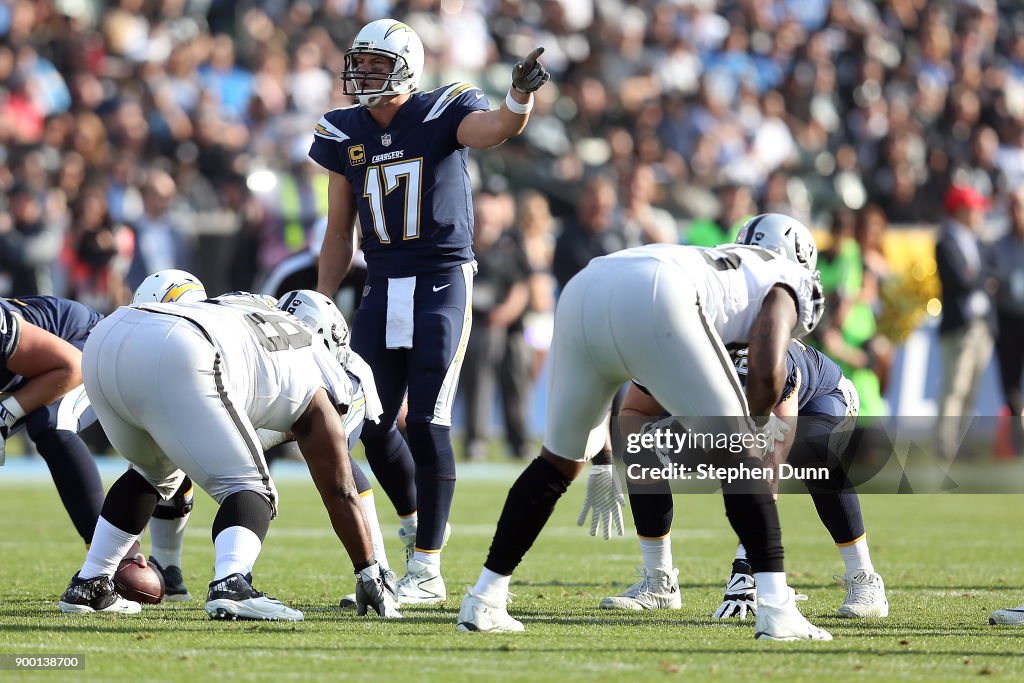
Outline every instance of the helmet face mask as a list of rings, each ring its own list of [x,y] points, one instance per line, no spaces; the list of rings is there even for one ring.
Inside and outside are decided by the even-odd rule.
[[[333,301],[326,296],[313,290],[294,290],[283,295],[277,304],[277,308],[291,314],[313,331],[331,354],[343,365],[347,362],[349,350],[349,328],[342,314]]]
[[[372,107],[379,103],[384,97],[414,92],[417,88],[424,64],[424,53],[421,41],[412,29],[403,23],[388,18],[369,23],[359,32],[345,56],[345,69],[341,75],[344,94],[357,97],[362,105]],[[385,72],[363,69],[373,56],[382,57],[391,61],[391,71]]]
[[[149,275],[134,292],[131,304],[158,303],[168,303],[173,302],[186,303],[206,300],[208,296],[204,286],[198,278],[186,271],[174,269],[167,269]]]
[[[735,243],[761,247],[779,254],[813,272],[817,270],[817,248],[812,234],[801,222],[782,214],[761,214],[750,219],[742,228]]]

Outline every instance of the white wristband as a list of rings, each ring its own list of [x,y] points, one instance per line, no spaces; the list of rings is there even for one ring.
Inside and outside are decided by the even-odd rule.
[[[512,91],[510,89],[506,96],[505,103],[506,107],[513,113],[520,115],[525,115],[530,113],[534,104],[532,95],[527,103],[524,104],[517,101],[512,97]]]
[[[17,420],[25,416],[26,413],[24,409],[14,396],[9,396],[0,403],[0,420],[8,427],[12,427]]]

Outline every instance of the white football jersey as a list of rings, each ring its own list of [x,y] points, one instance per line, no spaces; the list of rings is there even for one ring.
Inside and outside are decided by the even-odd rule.
[[[813,330],[820,318],[824,303],[818,275],[774,252],[755,246],[729,244],[711,248],[664,244],[653,244],[613,253],[601,259],[654,259],[677,267],[687,274],[697,291],[704,315],[725,344],[748,344],[753,324],[769,291],[776,285],[783,285],[795,294],[798,305],[798,322],[791,335],[800,339]]]
[[[227,393],[237,405],[243,405],[254,427],[283,432],[289,430],[319,388],[325,388],[332,401],[339,406],[351,406],[353,386],[345,370],[321,343],[313,343],[313,333],[288,314],[275,308],[257,296],[235,293],[207,301],[189,303],[145,304],[137,308],[188,319],[202,329],[220,353]]]

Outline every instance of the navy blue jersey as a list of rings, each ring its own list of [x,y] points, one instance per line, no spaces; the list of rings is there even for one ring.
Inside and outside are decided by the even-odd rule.
[[[787,352],[787,373],[782,400],[788,399],[799,383],[797,402],[799,411],[815,399],[839,390],[839,384],[843,377],[842,372],[837,364],[821,352],[797,340],[791,340]],[[740,380],[745,384],[747,373],[747,347],[733,352],[733,358]]]
[[[32,296],[23,298],[0,299],[0,305],[5,323],[1,350],[5,366],[0,372],[0,389],[10,391],[22,384],[24,379],[6,370],[6,362],[17,348],[17,337],[20,333],[20,318],[81,348],[93,327],[102,319],[103,315],[82,304],[71,300],[48,296]],[[12,327],[17,331],[13,333],[13,341],[11,331]]]
[[[457,83],[429,92],[415,93],[403,104],[388,127],[380,128],[363,105],[329,111],[317,123],[309,156],[326,169],[344,175],[352,185],[358,211],[363,250],[370,275],[398,278],[441,271],[473,260],[472,243],[473,222],[472,189],[467,170],[468,150],[457,141],[457,130],[464,117],[473,112],[490,110],[488,100],[481,90],[469,83]]]
[[[104,316],[85,305],[72,300],[49,296],[31,296],[18,298],[0,299],[0,306],[18,315],[26,321],[51,333],[70,343],[83,342],[93,328]]]

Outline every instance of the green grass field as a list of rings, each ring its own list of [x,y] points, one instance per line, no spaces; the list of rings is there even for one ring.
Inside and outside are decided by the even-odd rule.
[[[574,525],[583,486],[572,489],[514,579],[512,612],[526,623],[526,634],[495,636],[455,633],[454,622],[462,592],[474,581],[486,553],[509,481],[464,481],[459,484],[452,519],[454,534],[443,559],[450,600],[440,608],[406,608],[404,622],[385,622],[337,610],[337,600],[353,588],[352,570],[310,482],[295,479],[280,482],[282,504],[255,570],[257,587],[305,611],[306,622],[295,624],[211,622],[200,602],[144,608],[142,616],[63,616],[56,611],[57,600],[84,553],[51,485],[47,480],[6,482],[0,475],[0,653],[86,655],[84,672],[0,672],[0,680],[108,680],[130,676],[159,681],[348,679],[353,680],[537,681],[656,680],[687,677],[741,680],[903,679],[937,681],[985,675],[1024,681],[1024,629],[988,626],[988,611],[1024,602],[1024,565],[1019,561],[1024,498],[1011,496],[866,496],[863,501],[875,563],[888,584],[892,614],[879,622],[851,622],[831,617],[845,594],[830,578],[843,568],[808,499],[789,495],[781,501],[790,584],[811,597],[802,610],[834,634],[834,642],[797,644],[755,642],[751,623],[713,623],[708,617],[718,603],[734,545],[719,496],[690,496],[677,502],[674,549],[683,592],[682,611],[633,614],[597,610],[598,599],[631,584],[639,553],[634,536],[601,542]],[[214,557],[208,535],[215,505],[199,493],[185,544],[185,577],[194,594],[204,595]],[[398,559],[397,527],[386,500],[378,500],[392,561]]]

